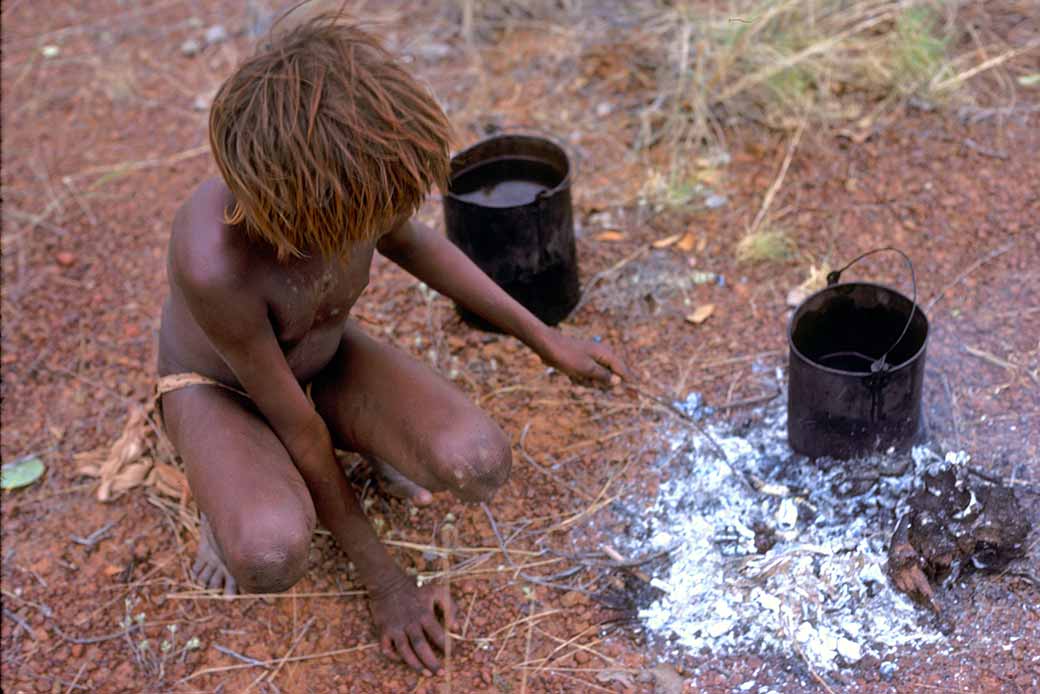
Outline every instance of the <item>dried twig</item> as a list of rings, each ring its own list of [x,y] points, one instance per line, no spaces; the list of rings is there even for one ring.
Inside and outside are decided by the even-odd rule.
[[[270,669],[270,665],[266,662],[238,653],[231,649],[214,643],[214,648],[221,653],[227,655],[247,664],[268,669]]]
[[[78,544],[85,546],[90,550],[94,549],[95,545],[100,542],[109,531],[116,525],[118,521],[110,521],[97,530],[85,537],[81,537],[70,533],[70,540]]]
[[[515,564],[510,555],[490,509],[485,502],[481,502],[481,506],[487,518],[498,543],[501,551],[505,559],[509,566],[515,568]]]
[[[645,254],[650,250],[650,246],[642,246],[634,252],[619,261],[612,266],[593,275],[585,284],[581,292],[581,298],[572,313],[577,313],[587,302],[592,294],[592,291],[597,283],[622,269],[624,266]]]
[[[963,145],[984,156],[995,158],[1002,160],[1006,160],[1010,157],[1007,153],[984,147],[970,138],[966,138]]]
[[[248,664],[233,665],[227,666],[206,668],[195,672],[181,679],[177,683],[183,683],[201,676],[256,667],[276,665],[281,662],[299,662],[334,657],[367,650],[379,647],[378,643],[373,642],[349,648],[291,657],[266,661],[259,661],[258,665]]]
[[[525,443],[531,424],[530,420],[524,427],[521,433],[519,441],[519,449],[522,456],[529,465],[548,478],[576,495],[581,497],[588,501],[592,500],[591,496],[586,492],[572,486],[555,474],[549,469],[537,463],[527,451]]]
[[[528,629],[526,639],[524,660],[529,662],[534,625],[534,621],[528,622]],[[521,694],[526,694],[528,677],[528,670],[524,669],[522,673],[521,686]],[[534,594],[532,591],[529,600],[529,611],[534,608]]]
[[[2,611],[3,616],[11,620],[27,634],[32,640],[36,641],[36,636],[29,624],[21,617],[7,608],[3,606]]]
[[[83,645],[99,643],[121,638],[130,634],[137,630],[140,625],[134,624],[126,628],[114,633],[98,636],[81,638],[69,636],[60,629],[57,625],[52,623],[52,627],[57,635],[64,640],[71,643]]]
[[[926,304],[924,308],[926,312],[930,311],[935,304],[944,297],[947,291],[948,291],[960,283],[968,276],[984,264],[1002,255],[1007,252],[1013,247],[1015,242],[1013,241],[995,249],[977,260],[946,285]]]
[[[316,617],[311,617],[301,628],[283,657],[278,660],[277,665],[273,671],[269,673],[263,673],[253,681],[245,691],[248,692],[255,686],[266,679],[270,683],[281,670],[292,655],[293,652],[302,640],[316,619]]]
[[[760,405],[772,401],[781,394],[781,390],[776,391],[762,395],[741,399],[733,400],[723,404],[715,406],[714,409],[719,410],[736,409],[744,407],[750,407]]]
[[[445,578],[445,589],[450,597],[451,579],[451,570],[450,557],[456,543],[456,534],[454,524],[446,523],[441,530],[441,540],[447,551],[441,557],[442,568]],[[443,691],[447,694],[451,694],[453,669],[452,652],[453,639],[451,631],[452,625],[446,621],[445,628],[444,671],[445,681]]]
[[[776,194],[782,185],[795,151],[799,143],[807,123],[807,118],[803,117],[788,147],[786,154],[776,178],[767,191],[761,206],[748,231],[748,235],[752,235],[757,232],[768,211]]]

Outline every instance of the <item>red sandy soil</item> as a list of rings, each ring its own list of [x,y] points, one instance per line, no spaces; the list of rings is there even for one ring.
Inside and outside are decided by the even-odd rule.
[[[466,625],[451,658],[451,676],[423,679],[377,654],[363,596],[312,596],[354,589],[352,574],[326,534],[315,537],[311,571],[291,593],[275,598],[223,601],[184,597],[196,538],[139,491],[106,506],[94,500],[92,480],[75,475],[72,456],[110,441],[120,430],[129,405],[147,398],[153,381],[154,341],[164,288],[164,251],[173,210],[200,179],[215,172],[206,149],[205,112],[193,108],[249,49],[248,13],[211,0],[158,0],[142,6],[115,0],[42,3],[18,1],[3,4],[2,456],[5,462],[34,452],[49,468],[40,483],[3,496],[3,688],[5,692],[142,691],[418,692],[676,691],[649,672],[658,662],[634,626],[582,595],[531,583],[518,574],[546,577],[566,570],[616,532],[606,500],[620,494],[651,498],[658,482],[648,471],[666,413],[620,389],[607,393],[572,386],[512,339],[476,333],[460,323],[447,299],[426,296],[412,278],[380,261],[356,314],[370,332],[430,362],[488,410],[515,441],[514,474],[492,507],[511,554],[503,556],[484,513],[446,498],[419,512],[368,491],[386,539],[432,546],[447,513],[456,516],[459,535],[451,586]],[[583,280],[612,267],[664,236],[690,229],[700,244],[692,251],[650,249],[599,281],[565,330],[615,343],[645,381],[671,397],[699,389],[714,406],[759,395],[751,362],[783,363],[788,290],[803,280],[810,262],[834,262],[891,243],[914,257],[921,296],[932,305],[926,398],[932,435],[941,446],[967,449],[981,469],[1040,486],[1040,117],[1023,88],[1015,109],[987,112],[901,110],[861,145],[827,132],[806,134],[771,210],[799,247],[799,255],[780,263],[737,265],[733,251],[776,175],[790,135],[747,130],[730,134],[732,162],[713,185],[730,200],[716,211],[674,210],[649,220],[635,205],[650,164],[631,155],[623,66],[581,52],[567,33],[528,27],[479,45],[480,70],[457,33],[457,9],[416,4],[390,8],[384,30],[443,99],[466,144],[490,124],[553,131],[573,149],[579,169],[574,194]],[[865,662],[826,681],[833,691],[1035,692],[1040,685],[1040,595],[1025,579],[971,576],[940,599],[955,629],[947,644],[900,654],[894,679],[881,679],[876,662]],[[666,664],[689,691],[725,692],[752,678],[780,692],[824,689],[797,659],[693,657]],[[683,295],[654,282],[691,266],[725,274],[726,285],[699,285]],[[625,582],[624,573],[587,567],[557,582],[604,590]],[[179,45],[214,24],[226,26],[232,39],[185,58]],[[907,287],[895,259],[876,258],[851,273]],[[399,562],[420,572],[439,572],[442,561],[420,550],[394,546]],[[601,241],[590,214],[608,211],[621,240]],[[1010,43],[1036,36],[1036,23],[1005,20]],[[682,317],[704,302],[716,305],[713,317],[696,327]],[[304,656],[261,669],[227,655],[216,646],[262,661]],[[110,522],[115,526],[92,547],[74,542]],[[1035,52],[1010,66],[1020,73],[1040,70]],[[645,284],[637,290],[615,281],[636,269]],[[1037,495],[1023,490],[1023,503],[1037,523]],[[141,628],[124,635],[126,615],[143,615]],[[439,202],[432,200],[423,217],[439,223]],[[602,102],[613,103],[616,115],[594,116]],[[1037,573],[1035,532],[1028,568]],[[718,418],[749,416],[738,409]]]

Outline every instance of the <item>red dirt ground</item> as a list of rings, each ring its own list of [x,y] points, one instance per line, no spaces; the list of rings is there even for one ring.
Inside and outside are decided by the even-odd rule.
[[[109,441],[120,431],[128,406],[150,394],[168,227],[176,206],[200,179],[215,172],[206,151],[205,115],[193,102],[213,89],[248,49],[249,11],[230,11],[214,0],[158,0],[142,6],[118,0],[42,4],[15,0],[3,6],[2,456],[5,462],[34,452],[48,464],[47,476],[30,488],[3,495],[3,690],[8,692],[135,691],[430,692],[474,692],[675,691],[649,673],[657,663],[634,627],[609,627],[617,616],[575,592],[562,593],[518,577],[559,573],[613,532],[609,506],[595,499],[654,493],[657,481],[646,473],[664,414],[620,390],[608,393],[571,386],[515,341],[467,330],[444,298],[426,296],[411,277],[381,261],[356,313],[367,329],[437,367],[486,408],[515,440],[514,474],[492,507],[511,554],[504,558],[482,511],[443,499],[420,512],[370,493],[386,539],[428,545],[449,512],[459,520],[451,586],[466,623],[451,660],[451,678],[423,679],[377,655],[363,597],[312,595],[354,589],[345,560],[324,534],[316,537],[307,577],[286,596],[228,602],[185,595],[195,538],[139,491],[104,506],[94,499],[92,481],[76,475],[71,457]],[[1040,468],[1040,120],[1035,89],[1007,109],[939,113],[907,109],[861,145],[824,132],[805,137],[773,206],[774,220],[794,237],[801,253],[787,262],[738,266],[733,248],[754,216],[784,154],[788,136],[746,130],[730,135],[733,159],[715,185],[730,201],[714,211],[676,210],[648,220],[635,201],[650,170],[629,152],[631,113],[598,117],[597,105],[625,97],[610,62],[584,56],[566,31],[519,30],[479,49],[480,69],[457,34],[457,9],[392,5],[383,28],[442,99],[467,144],[489,124],[553,131],[573,149],[579,169],[575,190],[582,275],[587,281],[660,238],[689,228],[701,244],[689,255],[673,248],[646,251],[599,281],[564,329],[616,344],[644,380],[672,396],[699,389],[715,405],[757,395],[750,356],[781,364],[785,353],[786,293],[803,279],[810,261],[839,260],[893,243],[914,257],[922,298],[932,300],[926,396],[932,436],[943,445],[968,450],[982,469],[1034,485],[1021,493],[1035,524]],[[1040,685],[1040,616],[1038,588],[1020,577],[971,577],[941,598],[955,629],[947,645],[901,654],[891,682],[868,661],[829,680],[832,691],[1036,691]],[[798,660],[697,657],[669,665],[689,691],[725,692],[752,678],[781,692],[822,689]],[[659,283],[690,266],[725,274],[726,285],[698,285],[685,296]],[[216,23],[227,27],[232,39],[185,58],[178,46]],[[419,549],[394,546],[399,561],[421,573],[440,571],[441,561]],[[1011,1],[999,17],[1012,44],[1039,34],[1035,22],[1015,20]],[[903,282],[894,261],[877,258],[852,273],[898,284]],[[584,569],[565,580],[609,585],[624,578]],[[682,317],[703,302],[717,306],[708,322],[694,327]],[[263,670],[227,655],[218,646],[261,661],[301,655]],[[74,542],[110,522],[115,525],[93,548]],[[1021,73],[1040,70],[1035,52],[1010,66]],[[614,280],[634,270],[644,279],[637,289]],[[596,240],[602,226],[624,233],[619,241]],[[439,204],[433,200],[423,216],[439,224]],[[1035,532],[1028,568],[1037,573]],[[128,614],[142,625],[124,636]]]

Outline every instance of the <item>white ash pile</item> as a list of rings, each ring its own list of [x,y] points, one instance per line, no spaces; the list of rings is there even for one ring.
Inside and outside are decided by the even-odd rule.
[[[672,422],[665,431],[670,449],[660,462],[663,481],[656,501],[650,508],[630,508],[632,516],[627,544],[633,554],[649,545],[656,549],[674,546],[671,565],[653,577],[653,585],[661,591],[657,600],[639,612],[653,643],[667,651],[722,655],[778,653],[807,659],[816,669],[831,670],[856,663],[867,654],[882,658],[899,647],[937,641],[943,638],[933,617],[895,590],[885,573],[888,549],[900,504],[915,487],[915,474],[931,454],[927,449],[848,462],[810,461],[789,451],[786,439],[786,410],[780,397],[744,428],[708,427],[711,438],[689,426]],[[678,405],[688,415],[696,415],[697,398]],[[724,449],[728,463],[716,452],[711,437]]]

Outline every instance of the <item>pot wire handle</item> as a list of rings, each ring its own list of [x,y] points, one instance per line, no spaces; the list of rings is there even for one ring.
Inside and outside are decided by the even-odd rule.
[[[878,359],[871,364],[871,373],[888,371],[892,366],[886,361],[890,353],[899,345],[906,335],[910,327],[917,308],[917,290],[915,269],[911,260],[906,253],[894,247],[888,246],[866,252],[858,256],[839,269],[828,273],[826,278],[827,286],[832,286],[838,283],[842,273],[861,260],[871,255],[886,251],[890,251],[900,254],[909,268],[912,285],[912,308],[905,325],[899,336],[889,349]]]

